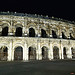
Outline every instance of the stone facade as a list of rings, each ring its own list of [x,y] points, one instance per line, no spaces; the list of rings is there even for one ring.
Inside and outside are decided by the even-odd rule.
[[[47,60],[60,59],[73,59],[75,56],[75,25],[71,23],[68,22],[64,22],[59,20],[57,21],[58,20],[48,19],[38,18],[23,16],[6,15],[0,15],[0,60],[14,61],[15,60],[25,60],[23,61],[32,60],[42,60],[49,59]]]

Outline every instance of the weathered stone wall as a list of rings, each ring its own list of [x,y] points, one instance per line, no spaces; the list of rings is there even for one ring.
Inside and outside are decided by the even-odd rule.
[[[0,15],[0,37],[1,35],[0,40],[0,47],[5,46],[8,48],[8,60],[10,61],[12,60],[13,62],[14,58],[14,51],[16,47],[21,46],[23,49],[23,60],[27,60],[29,59],[28,57],[28,53],[29,47],[32,47],[36,49],[36,58],[37,60],[41,60],[42,58],[42,47],[44,46],[48,48],[48,59],[51,59],[49,60],[53,59],[53,47],[56,46],[59,48],[59,57],[60,59],[64,59],[63,50],[64,47],[66,47],[67,58],[71,58],[70,59],[72,58],[72,53],[71,49],[72,47],[75,48],[75,41],[71,39],[70,38],[70,33],[72,37],[75,38],[75,25],[73,24],[68,23],[60,21],[57,21],[49,19],[34,18],[28,17],[15,16],[11,15],[7,16],[9,15]],[[22,37],[16,37],[15,35],[16,29],[17,27],[21,27],[22,29]],[[8,36],[2,36],[1,37],[2,29],[7,26],[8,28]],[[29,35],[29,28],[33,28],[35,31],[35,35],[37,36],[33,37],[28,37]],[[41,29],[44,29],[46,32],[48,36],[47,38],[42,38],[41,35]],[[57,38],[53,38],[52,35],[53,37],[52,33],[52,30],[56,32]],[[63,39],[62,36],[62,31],[64,34],[67,38],[68,39]]]

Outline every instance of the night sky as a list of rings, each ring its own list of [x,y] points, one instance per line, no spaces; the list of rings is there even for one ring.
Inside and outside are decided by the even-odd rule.
[[[61,1],[54,0],[56,1],[52,0],[53,1],[49,0],[48,1],[46,0],[34,0],[36,1],[30,0],[4,0],[6,1],[2,0],[0,3],[0,11],[8,11],[13,12],[24,13],[33,14],[37,14],[41,15],[41,14],[45,16],[46,15],[51,16],[49,17],[53,16],[58,18],[62,18],[66,20],[75,21],[75,2],[72,2],[72,0],[63,1],[59,0]]]

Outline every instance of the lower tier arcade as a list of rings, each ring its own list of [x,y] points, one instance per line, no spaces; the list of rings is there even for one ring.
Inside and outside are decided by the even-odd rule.
[[[33,38],[29,37],[0,37],[0,60],[3,61],[10,61],[21,60],[25,61],[30,60],[47,60],[45,59],[49,60],[56,59],[62,59],[60,60],[65,59],[74,59],[75,57],[75,44],[74,46],[75,42],[72,40],[60,39],[44,38],[35,38],[31,37]]]

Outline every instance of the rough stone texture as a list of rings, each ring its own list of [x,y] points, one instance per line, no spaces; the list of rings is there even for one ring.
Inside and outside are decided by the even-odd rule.
[[[64,47],[66,47],[66,50],[67,58],[72,59],[72,52],[71,48],[75,48],[75,40],[70,39],[70,32],[71,34],[71,35],[74,39],[75,37],[75,25],[70,23],[59,21],[54,20],[50,19],[34,18],[30,17],[26,17],[10,15],[0,15],[0,34],[2,33],[2,29],[5,27],[8,27],[8,36],[1,36],[0,39],[0,49],[2,46],[6,46],[8,49],[8,55],[7,60],[9,61],[13,61],[14,59],[14,52],[16,47],[21,46],[23,49],[23,60],[29,60],[28,54],[29,52],[29,47],[32,47],[36,49],[36,59],[38,60],[42,60],[42,47],[44,46],[48,48],[48,58],[49,60],[53,59],[53,47],[56,46],[59,48],[59,57],[60,59],[64,59],[63,50]],[[22,37],[16,37],[15,35],[16,29],[17,27],[21,27],[22,29]],[[29,35],[29,28],[33,28],[35,31],[35,37],[28,37]],[[41,29],[44,29],[46,31],[47,37],[48,38],[42,38],[41,35]],[[56,32],[57,38],[53,38],[52,35],[52,30],[54,30]],[[67,38],[68,39],[62,39],[62,31],[64,34]]]

